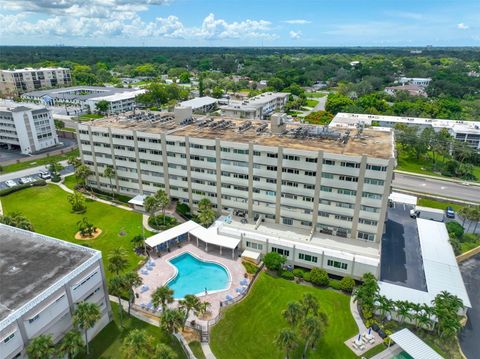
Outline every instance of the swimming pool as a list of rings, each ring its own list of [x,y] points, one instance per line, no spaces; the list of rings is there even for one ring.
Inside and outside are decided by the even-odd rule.
[[[189,253],[184,253],[168,261],[178,270],[176,276],[168,281],[167,285],[174,290],[174,299],[180,299],[189,294],[204,295],[205,289],[209,292],[223,290],[228,288],[230,280],[229,272],[222,266],[215,263],[203,261],[195,257]]]
[[[392,358],[393,359],[414,359],[414,358],[404,351],[403,351],[399,353]]]

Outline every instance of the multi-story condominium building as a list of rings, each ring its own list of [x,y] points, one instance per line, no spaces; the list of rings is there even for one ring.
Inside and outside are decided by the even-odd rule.
[[[443,129],[447,130],[450,135],[457,140],[465,142],[474,148],[480,150],[480,121],[470,121],[439,119],[405,117],[377,115],[342,113],[338,113],[330,123],[330,127],[355,127],[357,124],[362,123],[368,126],[393,127],[400,123],[408,126],[417,127],[420,132],[426,128],[432,128],[437,132]]]
[[[93,86],[77,86],[75,87],[35,91],[22,94],[22,99],[29,101],[36,101],[41,102],[47,105],[76,105],[80,106],[82,110],[86,111],[95,112],[97,103],[101,101],[107,101],[109,104],[108,113],[114,113],[132,111],[136,106],[135,97],[147,91],[142,89],[126,88],[103,87]]]
[[[267,116],[272,114],[276,110],[282,110],[289,98],[289,93],[275,93],[269,92],[267,93],[263,93],[254,97],[241,101],[235,101],[231,100],[228,105],[220,106],[223,115],[236,118],[249,119],[263,119]]]
[[[10,70],[0,70],[0,94],[9,96],[16,95],[29,91],[38,90],[44,88],[67,86],[71,86],[71,78],[70,69],[58,67],[59,68],[40,68],[36,69],[30,68]]]
[[[144,118],[138,115],[112,117],[78,125],[78,137],[82,160],[94,171],[95,176],[89,179],[89,184],[104,190],[110,187],[109,180],[101,175],[107,166],[113,166],[116,172],[114,188],[117,192],[130,195],[153,193],[163,188],[172,199],[187,203],[194,208],[203,197],[209,198],[220,213],[228,213],[283,226],[289,231],[301,230],[324,237],[333,238],[331,242],[344,241],[354,246],[378,246],[382,235],[392,174],[395,161],[393,151],[393,138],[390,129],[376,130],[370,129],[355,135],[342,131],[332,131],[319,126],[301,126],[282,123],[282,116],[274,115],[271,122],[227,119],[200,118],[193,121],[187,113],[177,117],[166,115]]]
[[[26,106],[14,104],[4,104],[0,103],[0,144],[14,150],[18,149],[23,154],[30,154],[55,146],[59,143],[53,119],[50,110],[39,106],[33,105]]]
[[[101,319],[86,333],[89,341],[112,319],[101,255],[99,251],[39,234],[0,224],[0,281],[1,285],[0,296],[0,359],[26,358],[26,348],[32,339],[43,334],[51,334],[55,343],[59,342],[67,331],[72,329],[72,316],[78,303],[86,301],[100,305]]]

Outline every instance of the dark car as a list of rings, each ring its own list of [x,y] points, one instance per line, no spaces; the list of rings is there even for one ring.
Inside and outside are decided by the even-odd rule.
[[[446,217],[449,218],[455,218],[455,213],[452,207],[450,206],[449,205],[446,209]]]

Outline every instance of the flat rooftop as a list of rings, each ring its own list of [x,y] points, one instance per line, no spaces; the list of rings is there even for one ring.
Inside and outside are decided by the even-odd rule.
[[[83,247],[49,237],[0,224],[0,321],[13,313],[83,263],[97,254],[96,250]]]
[[[390,129],[365,129],[362,134],[357,136],[355,131],[348,129],[333,130],[326,127],[313,125],[287,124],[283,134],[276,134],[272,133],[269,121],[236,119],[225,117],[195,117],[192,123],[183,125],[174,123],[174,114],[162,113],[154,120],[135,120],[126,115],[118,115],[96,120],[85,125],[96,127],[113,128],[150,133],[163,133],[179,136],[188,136],[194,138],[217,139],[233,142],[244,143],[253,143],[258,145],[290,148],[299,150],[316,151],[322,150],[331,153],[355,156],[365,155],[378,158],[388,159],[394,156],[393,149],[393,137]],[[341,142],[341,138],[349,132],[348,140]],[[220,121],[228,121],[228,125],[222,128]],[[299,130],[306,131],[298,136],[293,133]],[[204,125],[206,121],[210,121],[208,125]],[[243,126],[245,130],[240,130]]]
[[[21,96],[36,97],[48,96],[54,99],[74,100],[72,99],[81,100],[112,96],[122,94],[136,94],[140,89],[132,88],[118,88],[112,87],[90,86],[76,86],[72,87],[68,87],[49,89],[45,89],[36,91],[26,92]]]
[[[287,93],[283,93],[275,92],[277,93],[268,92],[264,93],[258,95],[241,101],[237,101],[233,100],[228,102],[228,104],[221,107],[223,109],[229,109],[236,110],[234,109],[250,110],[254,110],[263,106],[273,100],[287,97],[291,94]]]
[[[12,73],[32,72],[43,71],[55,71],[70,70],[69,68],[57,67],[49,67],[45,68],[27,68],[19,69],[7,70],[9,69],[0,70],[0,71]]]

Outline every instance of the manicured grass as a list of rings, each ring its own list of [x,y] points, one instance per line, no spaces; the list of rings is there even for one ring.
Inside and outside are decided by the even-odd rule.
[[[131,330],[136,329],[144,330],[155,339],[155,343],[164,343],[171,347],[177,354],[177,359],[187,358],[176,338],[163,331],[159,328],[138,319],[132,316],[130,318],[125,311],[123,314],[123,329],[120,325],[118,314],[118,304],[111,302],[114,317],[114,321],[108,324],[93,340],[90,344],[90,355],[86,357],[86,354],[80,355],[79,358],[91,358],[114,359],[121,358],[121,347],[123,340]]]
[[[410,155],[401,149],[397,158],[397,165],[396,169],[399,170],[416,173],[440,177],[447,178],[453,178],[451,177],[442,176],[440,172],[440,168],[441,164],[438,165],[438,169],[434,171],[432,167],[433,159],[430,151],[425,158],[416,159],[415,157]],[[473,166],[473,174],[476,178],[476,181],[480,181],[480,166]],[[441,161],[442,157],[438,155],[437,158],[437,162]]]
[[[314,106],[318,105],[319,101],[315,100],[313,100],[307,99],[306,102],[306,106],[309,107],[316,107]]]
[[[75,176],[71,175],[64,178],[63,183],[64,185],[73,190],[74,190],[76,185],[77,185],[77,180]],[[115,194],[115,195],[114,199],[116,203],[124,204],[128,204],[128,201],[133,197],[119,194]],[[91,189],[94,193],[96,197],[110,201],[112,201],[112,198],[111,193],[105,192],[100,192],[96,190]]]
[[[80,121],[89,121],[95,119],[99,119],[104,117],[104,115],[100,114],[84,114],[79,117]]]
[[[479,240],[466,242],[462,242],[460,243],[460,247],[461,253],[464,253],[469,251],[479,246],[480,246],[480,238]]]
[[[228,308],[225,313],[224,318],[212,328],[210,345],[217,359],[250,358],[284,358],[285,354],[273,342],[281,329],[288,326],[281,314],[289,302],[300,300],[304,293],[311,293],[319,300],[320,310],[328,315],[328,325],[315,351],[309,351],[309,358],[357,358],[354,354],[343,342],[357,333],[358,329],[351,315],[349,307],[349,296],[337,292],[333,290],[323,289],[300,285],[280,278],[275,278],[266,273],[261,273],[248,296],[241,302]],[[291,358],[293,359],[301,357],[302,346]]]
[[[377,345],[363,354],[362,356],[366,358],[371,358],[377,354],[380,353],[386,349],[386,346],[382,343],[381,343]]]
[[[201,346],[201,343],[198,341],[194,341],[189,343],[189,346],[193,353],[197,359],[206,359],[205,355]]]
[[[3,173],[8,173],[39,166],[46,165],[52,161],[62,161],[68,159],[72,155],[78,156],[79,154],[78,148],[68,152],[61,155],[50,156],[39,159],[12,164],[7,166],[3,167]]]
[[[321,98],[327,96],[327,93],[313,92],[307,92],[305,93],[306,97],[315,98]]]
[[[91,200],[87,200],[87,210],[85,214],[75,214],[71,212],[71,207],[67,200],[67,193],[57,186],[52,184],[47,186],[30,188],[2,197],[2,204],[5,213],[20,211],[31,220],[36,232],[48,235],[71,242],[92,247],[102,251],[104,264],[108,255],[114,248],[123,247],[128,254],[129,270],[137,267],[141,258],[134,253],[131,240],[134,236],[142,233],[141,225],[142,221],[141,214],[121,209]],[[73,238],[78,230],[76,223],[84,217],[88,217],[89,221],[102,230],[102,234],[94,240],[78,241]],[[146,231],[145,235],[150,237],[151,233]]]
[[[462,207],[461,205],[447,202],[424,198],[419,198],[417,202],[418,205],[421,206],[428,207],[445,210],[448,206],[451,206],[454,210],[454,211],[458,212]]]

